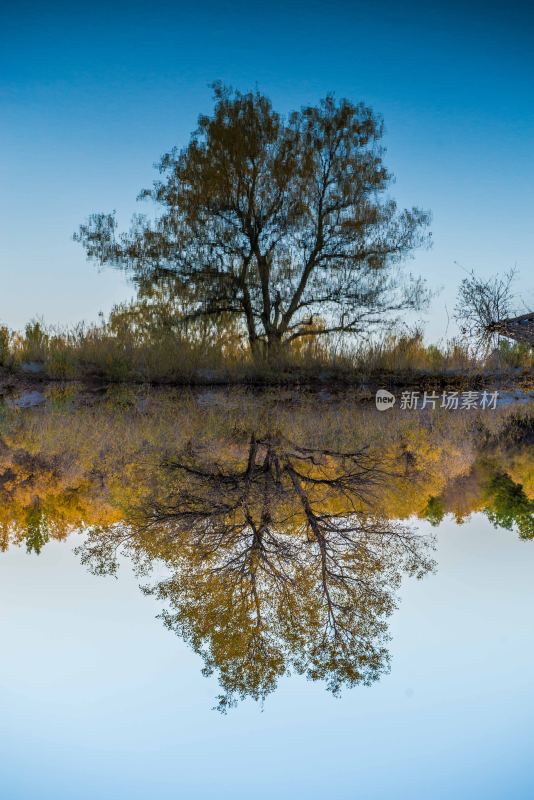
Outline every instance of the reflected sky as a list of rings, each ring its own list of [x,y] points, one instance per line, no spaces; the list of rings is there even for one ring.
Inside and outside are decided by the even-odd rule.
[[[447,519],[438,530],[438,574],[424,581],[404,581],[400,606],[391,621],[393,670],[377,684],[344,692],[339,700],[301,677],[284,678],[262,710],[249,700],[223,716],[211,710],[217,690],[216,680],[200,676],[201,660],[153,619],[159,610],[157,601],[143,596],[126,563],[118,580],[89,576],[72,552],[74,541],[49,543],[38,558],[14,547],[0,558],[0,598],[2,613],[2,779],[4,796],[11,798],[140,798],[144,797],[241,798],[301,797],[378,798],[529,798],[534,784],[529,743],[534,701],[532,697],[534,635],[532,625],[534,548],[508,531],[497,530],[479,514],[459,528]]]

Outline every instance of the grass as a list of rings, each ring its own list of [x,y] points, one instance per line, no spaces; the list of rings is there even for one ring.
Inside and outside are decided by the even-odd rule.
[[[112,317],[109,322],[61,330],[49,328],[39,321],[30,322],[22,334],[0,327],[0,368],[13,376],[22,375],[39,379],[97,381],[117,383],[187,384],[236,383],[354,383],[386,378],[389,383],[404,382],[411,377],[429,376],[446,381],[477,377],[522,374],[527,378],[533,374],[534,350],[528,346],[501,340],[497,349],[485,358],[476,357],[464,341],[452,340],[442,345],[426,344],[421,331],[394,333],[373,341],[342,346],[316,339],[300,340],[300,347],[289,350],[276,363],[266,364],[254,362],[245,343],[234,333],[214,334],[213,330],[180,332],[169,328],[140,329],[128,324],[120,324]]]

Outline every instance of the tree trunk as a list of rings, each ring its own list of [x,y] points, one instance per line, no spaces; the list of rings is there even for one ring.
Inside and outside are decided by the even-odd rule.
[[[254,362],[258,364],[265,362],[265,343],[258,338],[252,339],[249,338],[249,343],[253,359]]]
[[[283,354],[283,345],[281,335],[277,332],[270,332],[267,339],[266,348],[266,360],[268,364],[273,365],[279,363]]]

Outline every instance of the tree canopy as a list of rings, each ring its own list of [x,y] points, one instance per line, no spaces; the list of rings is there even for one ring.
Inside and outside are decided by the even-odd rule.
[[[279,350],[281,344],[303,336],[366,332],[371,324],[382,324],[401,310],[421,308],[428,296],[422,280],[401,276],[399,265],[415,248],[428,242],[426,231],[430,215],[416,207],[400,211],[386,192],[392,177],[383,164],[382,121],[369,107],[328,96],[316,106],[305,107],[284,118],[274,110],[269,99],[260,93],[239,93],[216,83],[212,116],[201,116],[187,147],[165,154],[158,165],[162,178],[139,196],[153,199],[162,211],[153,220],[136,214],[129,231],[118,235],[115,214],[94,213],[74,237],[84,245],[89,258],[127,271],[141,287],[167,280],[182,297],[189,317],[237,315],[254,353],[262,356]]]

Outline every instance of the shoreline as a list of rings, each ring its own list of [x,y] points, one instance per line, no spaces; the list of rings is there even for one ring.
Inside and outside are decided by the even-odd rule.
[[[330,369],[308,371],[303,369],[263,374],[233,375],[223,371],[209,370],[199,370],[194,374],[182,377],[150,379],[137,378],[111,379],[107,376],[91,375],[70,378],[52,377],[43,373],[4,370],[0,368],[0,398],[21,391],[41,390],[48,387],[77,386],[89,392],[100,392],[109,387],[148,387],[156,389],[188,389],[207,388],[265,390],[275,389],[337,392],[349,389],[355,390],[358,396],[365,397],[375,393],[377,389],[399,390],[404,389],[427,391],[458,391],[491,389],[496,390],[517,390],[534,393],[534,371],[521,369],[502,371],[474,372],[457,370],[446,373],[434,373],[427,371],[410,371],[357,373]]]

